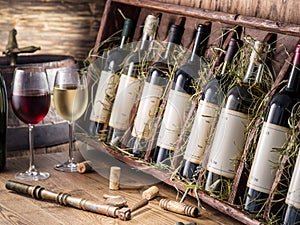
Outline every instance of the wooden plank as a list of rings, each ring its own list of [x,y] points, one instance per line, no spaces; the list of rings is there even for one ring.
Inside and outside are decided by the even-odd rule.
[[[300,7],[300,2],[297,0],[290,0],[286,1],[278,0],[263,0],[265,1],[257,0],[250,0],[252,1],[244,0],[212,0],[208,1],[204,0],[191,0],[189,1],[180,1],[180,5],[187,6],[209,10],[219,11],[229,13],[235,13],[248,16],[257,17],[265,19],[270,19],[276,21],[281,21],[287,23],[291,23],[300,24],[300,19],[298,15],[298,11]],[[157,0],[155,1],[176,4],[177,4],[178,0]]]
[[[236,25],[274,32],[296,36],[300,37],[300,25],[288,23],[280,23],[276,21],[264,19],[232,13],[227,13],[209,10],[205,10],[197,8],[176,5],[167,3],[155,2],[147,0],[132,0],[129,2],[125,0],[114,0],[115,2],[124,3],[131,5],[147,8],[150,8],[156,10],[160,10],[166,12],[173,13],[179,15],[187,15],[191,17],[206,19],[213,21],[216,21],[229,24]]]

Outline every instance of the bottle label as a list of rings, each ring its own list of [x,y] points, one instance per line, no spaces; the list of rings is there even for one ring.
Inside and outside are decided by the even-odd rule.
[[[241,113],[236,111],[223,108],[216,128],[216,132],[214,138],[211,148],[211,152],[209,158],[207,169],[212,172],[230,179],[234,178],[240,158],[244,149],[246,138],[246,131],[250,121],[247,114]]]
[[[100,123],[107,123],[109,119],[109,117],[114,99],[116,94],[116,90],[119,82],[119,76],[116,74],[106,71],[103,70],[101,73],[100,78],[97,89],[91,114],[90,115],[90,120],[93,121]]]
[[[213,128],[214,128],[216,123],[219,111],[219,106],[215,104],[204,102],[202,99],[199,104],[199,105],[189,138],[184,156],[185,160],[198,164],[202,164],[203,155],[206,149],[211,138]]]
[[[251,168],[249,177],[247,185],[250,188],[260,192],[266,193],[270,193],[270,190],[274,181],[277,170],[278,160],[279,162],[280,153],[276,149],[282,148],[288,139],[290,130],[288,128],[265,122],[262,129],[259,139],[253,162]]]
[[[137,138],[148,140],[151,136],[151,132],[153,123],[156,115],[163,92],[163,87],[146,82],[143,91],[141,99],[135,120],[134,126],[132,132],[132,136],[136,137]]]
[[[132,112],[133,109],[138,100],[138,98],[141,86],[141,83],[139,79],[135,78],[122,74],[120,78],[120,81],[113,107],[111,114],[111,117],[108,125],[114,128],[122,130],[126,130],[129,128],[131,119],[133,117]]]
[[[300,155],[298,152],[297,160],[294,169],[293,173],[289,187],[286,199],[286,204],[291,205],[297,208],[298,209],[300,209],[300,171]]]
[[[158,138],[157,142],[157,146],[170,150],[175,150],[176,145],[181,132],[188,114],[191,107],[190,95],[177,91],[171,89],[169,95],[168,100],[163,118]]]

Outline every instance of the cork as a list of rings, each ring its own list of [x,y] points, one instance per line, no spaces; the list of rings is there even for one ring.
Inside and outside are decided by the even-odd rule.
[[[79,173],[84,173],[92,171],[92,163],[89,161],[84,161],[77,164],[77,169]]]
[[[156,186],[152,186],[146,190],[142,193],[142,198],[145,199],[150,200],[156,197],[159,193],[159,188]]]
[[[120,182],[121,168],[116,166],[112,166],[110,169],[109,185],[109,189],[112,190],[119,190],[120,186]]]
[[[159,203],[159,206],[164,209],[169,211],[184,215],[192,217],[198,217],[199,215],[199,211],[197,207],[189,205],[175,201],[166,199],[161,199]]]

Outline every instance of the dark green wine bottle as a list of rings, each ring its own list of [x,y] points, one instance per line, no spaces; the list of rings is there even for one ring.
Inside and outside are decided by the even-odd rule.
[[[175,60],[176,56],[179,61],[178,55],[179,47],[184,30],[184,23],[178,24],[172,24],[169,30],[168,39],[166,46],[166,49],[158,61],[152,64],[151,66],[144,85],[140,102],[134,124],[132,129],[129,147],[133,149],[132,150],[133,154],[137,157],[143,157],[147,149],[149,140],[154,134],[152,130],[153,125],[155,121],[156,115],[159,109],[160,103],[165,91],[168,84],[173,77]]]
[[[171,89],[168,97],[166,106],[161,125],[158,136],[156,149],[154,150],[153,159],[156,163],[170,164],[170,158],[175,149],[178,138],[182,131],[184,122],[187,118],[187,114],[191,106],[191,96],[196,93],[197,89],[196,80],[199,79],[199,71],[204,71],[207,66],[206,61],[203,59],[207,46],[211,29],[211,23],[206,24],[199,24],[197,28],[193,49],[187,63],[179,68],[176,72],[173,80]]]
[[[222,109],[216,128],[215,134],[212,142],[206,170],[208,171],[205,186],[205,190],[215,194],[223,199],[227,199],[229,196],[229,191],[236,173],[240,158],[243,152],[246,139],[247,127],[249,125],[251,117],[254,115],[254,105],[259,97],[264,96],[265,92],[261,86],[261,82],[265,64],[266,54],[266,44],[256,40],[252,53],[251,53],[249,65],[245,76],[242,82],[236,85],[229,90],[226,96],[225,105]]]
[[[132,19],[126,18],[124,24],[121,36],[121,40],[119,46],[110,51],[109,52],[103,69],[101,72],[96,93],[95,95],[91,113],[90,116],[90,123],[89,132],[92,136],[101,134],[101,140],[105,140],[105,134],[104,129],[108,124],[112,106],[116,93],[120,77],[120,71],[121,71],[124,59],[130,52],[130,49],[127,43],[131,42],[134,32],[134,22]]]
[[[300,99],[300,44],[298,44],[295,49],[295,53],[292,67],[287,85],[284,91],[277,94],[273,97],[269,104],[267,113],[264,119],[264,122],[255,153],[248,180],[244,203],[244,209],[252,213],[256,213],[263,209],[266,201],[270,193],[276,174],[276,169],[274,169],[279,160],[280,152],[273,149],[282,149],[289,139],[291,131],[289,124],[289,119],[294,106]]]
[[[126,131],[129,131],[132,124],[132,113],[140,98],[140,94],[143,83],[142,84],[143,73],[148,70],[149,67],[153,60],[152,55],[152,48],[159,22],[159,18],[152,15],[148,15],[145,21],[142,38],[137,48],[125,58],[125,60],[120,78],[119,86],[118,86],[109,122],[108,133],[106,140],[106,143],[112,146],[123,147],[127,145],[128,141],[125,136]]]
[[[217,121],[219,111],[222,106],[225,97],[232,79],[228,73],[231,67],[232,62],[234,57],[238,51],[239,47],[239,43],[237,39],[231,38],[227,49],[222,68],[221,72],[217,74],[217,76],[206,84],[200,101],[190,135],[188,139],[187,145],[184,156],[183,168],[181,176],[188,178],[192,178],[196,170],[202,163],[203,158],[205,151],[207,147],[210,142],[210,138],[212,135],[213,128],[214,128]]]

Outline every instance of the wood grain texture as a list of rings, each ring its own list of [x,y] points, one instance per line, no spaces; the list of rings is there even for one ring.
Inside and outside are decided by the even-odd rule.
[[[82,60],[86,58],[89,52],[93,47],[97,34],[103,11],[105,0],[82,0],[78,1],[74,0],[63,1],[51,0],[36,0],[30,1],[12,0],[10,1],[0,0],[1,9],[0,12],[0,45],[1,53],[5,48],[8,37],[8,32],[14,27],[18,30],[17,39],[20,48],[31,45],[40,46],[42,51],[36,52],[42,54],[61,54],[74,56],[78,60]]]
[[[300,8],[300,2],[297,0],[208,0],[189,0],[191,1],[183,0],[180,1],[176,0],[155,0],[160,2],[171,3],[180,5],[212,10],[229,13],[240,14],[246,16],[251,16],[283,22],[290,23],[300,24],[300,19],[298,15],[298,12]]]
[[[40,201],[5,189],[5,184],[7,180],[12,179],[16,172],[27,167],[28,161],[27,157],[20,158],[10,158],[7,163],[7,168],[5,172],[1,173],[0,180],[0,195],[1,201],[0,205],[1,209],[0,224],[48,224],[52,225],[61,224],[69,225],[80,224],[99,224],[107,225],[111,224],[128,225],[137,225],[174,224],[180,220],[184,223],[197,222],[197,224],[216,225],[241,224],[232,219],[219,213],[206,205],[202,205],[201,214],[198,218],[193,218],[166,211],[159,207],[159,201],[161,197],[175,200],[178,193],[175,188],[158,181],[156,184],[160,191],[160,196],[150,201],[148,205],[132,213],[132,219],[128,221],[122,221],[116,218],[112,218],[98,214],[59,205],[50,201]],[[104,201],[103,194],[120,195],[126,198],[129,207],[134,205],[142,199],[142,193],[150,186],[139,185],[139,182],[145,183],[149,178],[153,183],[153,178],[124,165],[122,168],[122,181],[133,185],[121,185],[120,190],[116,191],[109,190],[108,186],[107,173],[110,167],[115,164],[115,160],[105,157],[101,153],[96,151],[99,158],[98,165],[102,167],[100,173],[93,172],[84,174],[74,173],[73,174],[60,172],[53,169],[53,165],[64,160],[67,156],[67,151],[64,152],[52,154],[40,154],[36,156],[36,164],[39,169],[46,170],[51,173],[51,177],[47,180],[32,183],[24,182],[30,185],[39,185],[54,192],[65,192],[70,194],[75,197],[84,198],[100,203]],[[187,198],[185,203],[196,206],[198,202],[192,198]],[[76,155],[77,159],[82,159],[81,153],[77,150]]]

